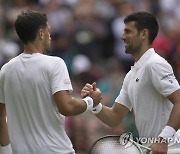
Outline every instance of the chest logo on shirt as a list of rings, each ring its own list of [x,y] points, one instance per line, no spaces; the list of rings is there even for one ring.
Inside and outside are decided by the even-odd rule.
[[[136,78],[136,82],[139,82],[139,78]]]
[[[173,80],[169,80],[170,83],[173,83]]]

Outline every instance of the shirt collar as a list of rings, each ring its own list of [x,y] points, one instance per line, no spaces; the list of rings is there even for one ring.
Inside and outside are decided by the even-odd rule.
[[[138,69],[139,68],[145,64],[151,56],[151,55],[155,54],[155,50],[152,48],[151,48],[147,50],[140,58],[137,62],[136,61],[133,67]]]
[[[22,57],[26,58],[30,58],[37,55],[40,55],[42,53],[33,53],[31,54],[25,53],[24,52],[20,54]]]

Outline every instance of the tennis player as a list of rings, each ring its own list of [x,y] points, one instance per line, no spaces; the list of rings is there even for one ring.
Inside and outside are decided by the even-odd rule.
[[[125,42],[125,52],[132,55],[135,60],[135,64],[127,74],[124,80],[122,88],[118,97],[116,98],[114,106],[110,108],[106,106],[102,106],[102,104],[98,104],[95,108],[94,112],[101,121],[112,127],[117,126],[123,119],[126,114],[133,109],[135,116],[135,121],[140,137],[158,137],[158,143],[154,143],[150,145],[153,154],[163,154],[167,153],[168,145],[166,142],[168,138],[172,137],[180,127],[180,87],[174,75],[172,68],[168,62],[163,58],[159,56],[151,46],[158,33],[159,27],[158,22],[155,16],[150,13],[146,12],[136,12],[127,16],[124,20],[125,25],[124,32],[121,39]],[[94,86],[87,84],[82,90],[81,93],[82,97],[87,96]]]
[[[6,128],[6,124],[3,119],[0,128],[0,133],[6,132],[3,136],[0,136],[0,143],[4,148],[10,146],[7,144],[11,143],[13,154],[71,154],[75,153],[72,144],[65,131],[64,126],[64,116],[72,116],[77,115],[92,109],[93,105],[97,105],[101,99],[101,94],[99,91],[91,92],[90,96],[83,99],[78,99],[71,96],[69,91],[72,91],[72,87],[67,68],[62,58],[49,56],[42,54],[50,50],[51,43],[50,30],[46,15],[35,11],[27,11],[22,13],[16,18],[15,25],[16,31],[19,37],[24,44],[24,52],[3,66],[0,75],[0,116],[4,119],[4,110],[6,109],[9,138],[9,140]]]

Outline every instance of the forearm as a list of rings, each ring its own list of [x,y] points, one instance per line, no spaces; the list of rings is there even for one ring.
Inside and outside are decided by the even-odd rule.
[[[102,111],[95,115],[100,119],[100,120],[106,124],[111,127],[115,127],[120,124],[125,116],[129,111],[129,109],[124,106],[119,104],[120,103],[115,103],[113,107],[112,108],[106,107],[108,106],[103,106]]]
[[[167,125],[172,127],[177,131],[180,127],[180,119],[179,121],[180,115],[180,103],[176,103],[175,105],[174,103],[174,106],[171,112]]]
[[[67,116],[71,116],[78,115],[86,111],[87,107],[87,105],[84,100],[72,97],[72,99],[67,103],[69,103],[69,107],[67,108],[66,113],[63,113]]]
[[[7,126],[6,119],[6,114],[4,110],[0,118],[0,144],[1,146],[5,146],[9,144],[10,143],[9,139]]]
[[[120,120],[115,118],[116,116],[112,109],[113,108],[106,107],[108,106],[103,106],[103,107],[100,113],[96,114],[97,118],[107,125],[111,127],[116,127],[121,121]]]
[[[102,98],[101,93],[97,90],[95,91],[93,91],[90,95],[90,97],[88,96],[82,99],[72,97],[69,92],[70,91],[62,91],[56,92],[53,96],[55,102],[60,113],[64,115],[65,116],[72,116],[80,114],[86,111],[87,110],[92,110],[93,106],[99,103]]]
[[[168,142],[168,138],[172,138],[175,134],[176,132],[180,127],[179,116],[180,118],[180,113],[178,109],[180,108],[179,103],[178,103],[176,104],[175,104],[171,112],[168,122],[164,128],[162,130],[159,135],[159,137],[160,137],[166,141],[164,142]]]
[[[62,91],[55,93],[53,96],[58,109],[60,113],[64,115],[65,116],[72,116],[80,114],[84,112],[85,110],[86,112],[87,107],[88,107],[86,102],[84,100],[72,97],[69,93],[68,91]],[[93,106],[93,102],[92,100],[92,104]]]
[[[180,123],[179,119],[180,115],[180,90],[178,90],[176,91],[169,96],[168,97],[168,98],[174,105],[172,109],[170,114],[169,119],[166,126],[163,129],[159,135],[161,137],[165,139],[173,137],[176,132],[180,127]]]
[[[180,90],[178,90],[176,91],[169,96],[168,98],[174,105],[171,112],[167,125],[170,126],[176,130],[178,130],[180,127],[180,119],[179,121],[180,113]]]

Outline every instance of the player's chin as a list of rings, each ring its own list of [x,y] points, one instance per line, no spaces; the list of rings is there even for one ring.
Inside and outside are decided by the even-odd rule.
[[[128,47],[126,48],[125,49],[125,53],[128,54],[132,54],[132,49]]]
[[[128,44],[125,44],[125,51],[128,47]]]
[[[127,49],[125,49],[125,53],[128,54],[131,52]]]

